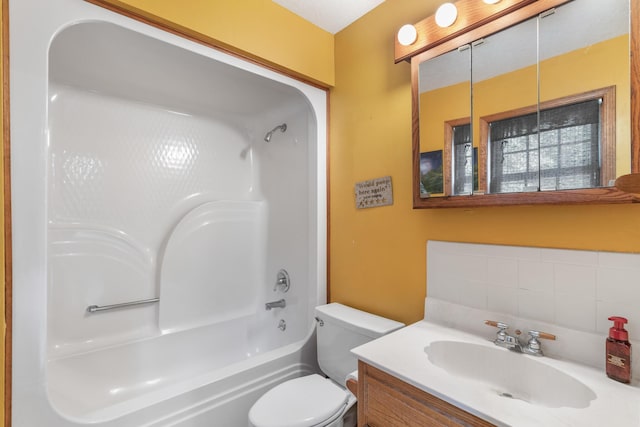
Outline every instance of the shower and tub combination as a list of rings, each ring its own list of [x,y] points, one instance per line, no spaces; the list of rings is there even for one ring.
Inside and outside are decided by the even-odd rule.
[[[102,427],[175,426],[245,426],[249,407],[267,390],[282,381],[318,371],[315,354],[313,307],[325,302],[325,213],[326,93],[322,90],[88,4],[72,0],[21,0],[10,7],[13,261],[13,357],[12,413],[14,427],[92,425]]]

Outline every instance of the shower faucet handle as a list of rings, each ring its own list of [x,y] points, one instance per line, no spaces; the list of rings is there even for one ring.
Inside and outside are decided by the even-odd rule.
[[[291,284],[290,279],[290,277],[288,273],[285,269],[280,269],[277,274],[276,281],[276,283],[273,290],[274,292],[278,290],[279,287],[282,292],[287,292],[289,289]]]

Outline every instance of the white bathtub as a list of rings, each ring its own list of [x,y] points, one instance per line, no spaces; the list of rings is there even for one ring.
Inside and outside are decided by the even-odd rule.
[[[105,427],[175,426],[246,426],[248,408],[267,389],[287,379],[316,372],[313,308],[325,302],[325,220],[326,92],[300,82],[88,4],[73,0],[21,0],[11,6],[11,91],[13,262],[13,362],[12,411],[13,427],[62,427],[90,425]],[[159,302],[91,313],[86,308],[157,298]],[[274,289],[278,270],[287,269],[292,281],[289,292]],[[264,303],[284,298],[287,306],[267,311]],[[274,132],[268,144],[264,134],[284,122],[288,130]]]
[[[255,400],[271,387],[286,380],[318,371],[314,363],[315,349],[311,342],[291,344],[271,349],[265,347],[265,353],[251,354],[257,347],[245,347],[246,353],[242,354],[240,346],[233,343],[237,335],[243,333],[241,324],[230,328],[223,324],[131,343],[51,361],[47,365],[47,398],[60,417],[52,415],[46,419],[31,415],[22,425],[92,425],[121,427],[185,425],[194,426],[245,426],[249,409]]]

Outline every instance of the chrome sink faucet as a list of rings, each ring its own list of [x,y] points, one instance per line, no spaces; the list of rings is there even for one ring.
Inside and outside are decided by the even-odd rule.
[[[511,335],[507,332],[509,326],[506,323],[486,320],[484,324],[498,328],[494,342],[495,345],[509,349],[516,352],[530,354],[536,356],[543,356],[541,345],[539,338],[553,340],[557,339],[555,335],[534,330],[528,331],[529,339],[526,344],[522,344],[518,337],[522,332],[518,329],[514,330],[515,336]]]

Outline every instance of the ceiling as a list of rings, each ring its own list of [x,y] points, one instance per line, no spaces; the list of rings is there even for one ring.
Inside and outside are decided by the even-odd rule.
[[[273,1],[330,33],[335,34],[380,4],[385,0],[273,0]]]

